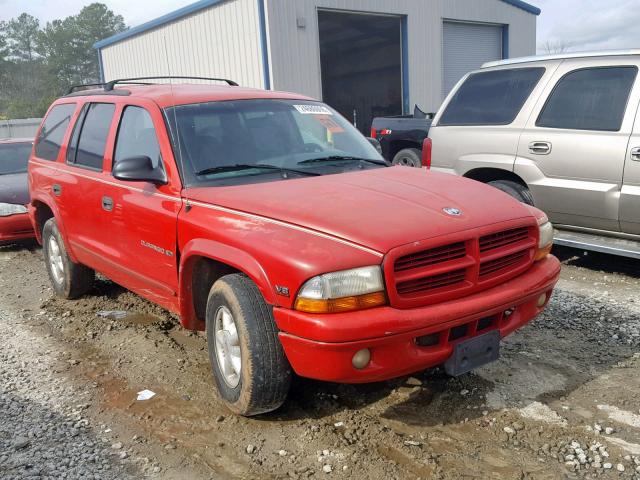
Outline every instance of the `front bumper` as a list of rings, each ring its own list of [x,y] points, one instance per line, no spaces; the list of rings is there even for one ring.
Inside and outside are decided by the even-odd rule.
[[[447,302],[417,308],[402,310],[387,306],[366,310],[337,314],[314,315],[283,308],[274,308],[274,314],[284,351],[294,371],[300,376],[322,380],[349,383],[364,383],[384,380],[412,373],[442,364],[450,357],[457,342],[497,328],[502,338],[534,319],[544,308],[559,277],[560,263],[555,257],[549,256],[544,260],[534,263],[528,271],[509,281],[479,293]],[[357,369],[351,365],[355,353],[367,347],[371,353],[371,360],[365,368]],[[546,294],[544,305],[538,306],[539,297]]]
[[[22,240],[35,238],[35,234],[29,217],[28,213],[23,213],[21,214],[16,214],[4,217],[0,217],[0,244],[6,244]]]

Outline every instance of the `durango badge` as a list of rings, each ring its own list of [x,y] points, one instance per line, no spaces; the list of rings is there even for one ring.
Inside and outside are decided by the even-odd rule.
[[[461,210],[458,209],[453,207],[446,207],[442,209],[446,214],[453,216],[459,216],[462,214]]]

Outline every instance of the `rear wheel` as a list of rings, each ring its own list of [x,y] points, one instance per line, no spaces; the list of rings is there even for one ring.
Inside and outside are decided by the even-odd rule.
[[[399,165],[417,168],[420,168],[422,165],[422,154],[420,150],[415,148],[407,148],[399,151],[394,157],[392,161],[392,165]]]
[[[81,264],[75,263],[70,259],[54,218],[51,218],[45,223],[42,234],[43,244],[43,252],[45,259],[47,269],[55,294],[66,299],[74,299],[79,297],[88,291],[91,287],[95,278],[95,272],[91,269]]]
[[[534,199],[529,189],[525,186],[517,182],[509,180],[496,180],[488,182],[488,184],[506,193],[521,202],[533,206],[534,204]]]
[[[230,410],[240,415],[249,416],[272,411],[281,406],[288,394],[292,373],[279,340],[271,307],[267,305],[257,287],[249,278],[242,274],[231,274],[223,277],[214,283],[209,294],[206,312],[206,326],[209,355],[216,387],[221,397]]]

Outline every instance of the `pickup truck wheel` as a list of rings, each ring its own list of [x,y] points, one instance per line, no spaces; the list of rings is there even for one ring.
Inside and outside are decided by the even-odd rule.
[[[264,300],[256,285],[244,274],[231,274],[223,277],[214,283],[209,294],[206,311],[206,326],[209,354],[214,379],[218,392],[230,410],[239,415],[250,416],[275,410],[282,405],[288,393],[292,375],[290,367],[278,338],[277,331],[271,308]]]
[[[54,218],[51,218],[45,223],[42,234],[43,242],[43,252],[45,259],[47,269],[55,294],[66,299],[74,299],[80,297],[90,289],[95,279],[95,272],[91,269],[81,264],[75,263],[70,259]]]
[[[514,198],[521,202],[529,205],[534,206],[534,200],[532,195],[529,189],[519,183],[513,181],[507,180],[497,180],[488,182],[488,184],[508,194]]]
[[[399,165],[417,168],[420,168],[422,165],[422,154],[420,150],[415,148],[407,148],[399,151],[394,157],[392,161],[392,165]]]

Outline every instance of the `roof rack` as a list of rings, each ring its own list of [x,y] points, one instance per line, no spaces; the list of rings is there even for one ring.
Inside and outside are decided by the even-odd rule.
[[[217,81],[223,81],[232,86],[240,86],[234,81],[229,79],[209,77],[185,76],[153,76],[149,77],[141,77],[117,79],[108,82],[98,83],[94,83],[78,84],[70,86],[64,96],[73,94],[76,90],[87,89],[90,87],[103,87],[104,92],[110,92],[114,90],[115,85],[119,84],[138,85],[154,85],[150,82],[141,82],[140,80],[180,79],[204,80]]]
[[[223,78],[208,77],[188,76],[153,76],[149,77],[141,77],[118,79],[107,82],[103,84],[105,91],[109,91],[113,90],[114,86],[121,83],[130,84],[137,81],[144,80],[176,79],[204,80],[217,81],[222,81],[226,83],[231,86],[240,86],[235,81]]]

